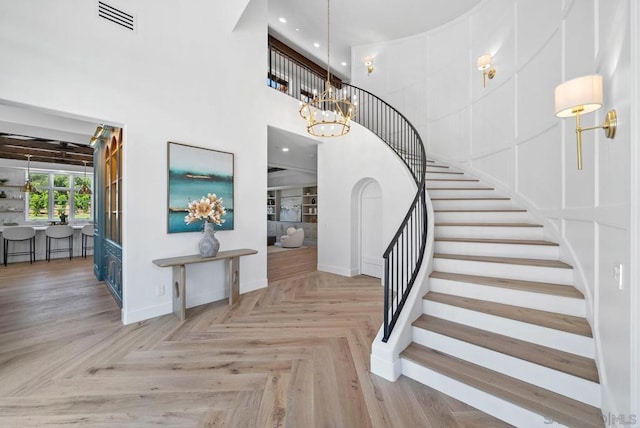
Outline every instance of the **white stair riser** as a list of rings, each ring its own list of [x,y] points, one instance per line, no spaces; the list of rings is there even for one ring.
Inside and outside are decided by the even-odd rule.
[[[469,255],[524,258],[550,260],[557,260],[559,257],[559,246],[539,245],[511,244],[485,243],[467,242],[435,241],[435,252],[439,253]]]
[[[499,398],[470,386],[403,358],[402,363],[402,374],[470,405],[480,410],[515,426],[524,427],[542,427],[551,422],[550,419],[522,408],[508,401]],[[562,425],[554,423],[553,427],[562,427]]]
[[[532,220],[525,211],[518,211],[514,212],[504,211],[495,211],[481,212],[463,211],[457,212],[434,212],[436,222],[496,222],[529,223],[533,222]]]
[[[475,238],[500,239],[540,240],[544,238],[542,227],[521,227],[499,226],[446,226],[436,224],[435,231],[435,237],[460,238]]]
[[[506,197],[503,193],[498,192],[494,190],[484,190],[480,189],[474,190],[462,190],[454,189],[440,190],[428,189],[428,193],[431,198],[485,198]]]
[[[494,351],[430,331],[419,328],[413,326],[413,340],[417,343],[469,362],[540,387],[596,407],[600,407],[600,395],[599,384],[562,372],[535,364],[531,362]]]
[[[573,270],[561,268],[496,263],[476,261],[449,259],[434,257],[434,270],[444,272],[514,279],[569,285],[573,284]]]
[[[439,177],[436,179],[427,180],[426,184],[428,190],[435,188],[457,188],[464,187],[462,188],[477,187],[490,187],[485,184],[479,181],[465,181],[468,180],[473,180],[466,178],[451,178]]]
[[[518,207],[510,200],[490,200],[480,199],[476,200],[462,199],[434,200],[432,199],[434,210],[464,210],[483,209],[487,210],[492,209],[496,210],[507,209],[515,209]]]
[[[525,338],[530,342],[590,358],[594,358],[594,343],[592,338],[514,320],[431,301],[424,298],[423,303],[423,313],[476,328],[519,339]]]
[[[438,278],[430,278],[429,289],[434,292],[504,304],[526,308],[553,312],[561,314],[582,317],[586,317],[586,307],[584,299],[566,297],[512,289],[494,286],[490,286]]]

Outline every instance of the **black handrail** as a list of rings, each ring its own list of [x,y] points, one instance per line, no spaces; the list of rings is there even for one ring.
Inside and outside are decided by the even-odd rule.
[[[383,342],[387,342],[401,312],[421,266],[426,248],[427,234],[427,213],[425,185],[427,160],[424,145],[417,131],[408,119],[385,101],[365,90],[348,84],[342,84],[342,93],[358,102],[358,111],[353,120],[374,133],[394,151],[403,161],[411,173],[417,186],[417,192],[400,226],[383,254],[385,266],[384,275],[384,327]],[[315,90],[319,93],[324,90],[326,76],[322,76],[282,52],[269,48],[269,61],[268,85],[280,91],[303,101]]]

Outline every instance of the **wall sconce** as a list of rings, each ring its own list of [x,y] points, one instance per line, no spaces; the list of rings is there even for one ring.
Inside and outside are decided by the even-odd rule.
[[[374,70],[373,61],[373,57],[371,56],[367,56],[365,59],[364,65],[367,67],[367,71],[368,75],[372,73]]]
[[[486,82],[487,78],[492,79],[496,76],[496,72],[495,68],[491,68],[491,64],[492,58],[491,54],[485,54],[477,58],[477,66],[479,70],[483,72],[483,87],[486,87]]]
[[[97,142],[102,140],[104,135],[107,130],[107,126],[105,125],[99,125],[90,140],[90,146],[94,147],[97,143]]]
[[[617,122],[617,115],[615,110],[610,110],[607,114],[604,125],[582,128],[580,120],[581,115],[595,111],[601,108],[603,96],[602,91],[602,76],[598,75],[588,75],[567,81],[559,85],[555,89],[555,116],[562,118],[576,116],[577,158],[578,170],[582,170],[582,132],[600,128],[604,129],[605,137],[612,139],[615,137]]]

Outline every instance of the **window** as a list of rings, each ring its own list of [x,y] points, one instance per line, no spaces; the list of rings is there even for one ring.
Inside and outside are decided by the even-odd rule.
[[[27,221],[59,221],[62,214],[70,221],[75,220],[92,220],[92,195],[81,195],[79,191],[84,179],[83,173],[67,173],[58,171],[31,172],[31,180],[38,190],[38,193],[30,193],[27,200],[28,208]],[[92,188],[92,178],[87,176],[86,181],[88,186]]]

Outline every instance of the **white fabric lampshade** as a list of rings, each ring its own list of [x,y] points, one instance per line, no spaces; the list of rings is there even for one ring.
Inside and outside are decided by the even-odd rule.
[[[574,110],[580,107],[584,109],[579,113],[583,114],[592,112],[602,107],[602,76],[598,75],[587,75],[567,81],[559,85],[555,89],[555,115],[558,117],[569,117],[575,115]]]
[[[485,54],[477,58],[477,64],[478,70],[485,70],[491,67],[491,64],[492,58],[491,54]]]

